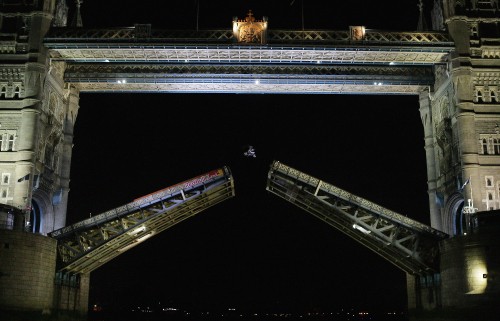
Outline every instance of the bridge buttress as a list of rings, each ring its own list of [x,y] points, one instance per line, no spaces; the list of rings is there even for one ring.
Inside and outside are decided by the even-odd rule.
[[[436,165],[433,127],[432,126],[432,117],[430,97],[430,92],[424,92],[419,95],[420,115],[424,130],[424,147],[426,156],[427,172],[427,178],[430,214],[430,218],[431,226],[439,230],[442,230],[441,217],[439,209],[436,203],[437,198],[436,181]]]

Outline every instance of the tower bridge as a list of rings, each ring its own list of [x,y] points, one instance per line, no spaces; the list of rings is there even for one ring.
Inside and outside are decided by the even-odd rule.
[[[435,31],[396,32],[365,29],[362,25],[339,31],[319,30],[269,30],[267,17],[259,20],[251,15],[243,19],[234,19],[226,30],[181,31],[157,30],[146,24],[125,28],[83,29],[79,15],[81,1],[76,1],[77,28],[67,28],[67,6],[64,0],[0,1],[0,55],[2,59],[0,78],[0,245],[0,290],[0,312],[38,313],[55,311],[81,317],[87,310],[89,272],[103,264],[120,250],[137,243],[145,230],[169,228],[169,217],[177,215],[172,204],[199,205],[192,214],[216,202],[191,202],[190,196],[226,199],[234,194],[227,175],[223,175],[221,189],[213,195],[207,190],[186,191],[157,200],[147,208],[126,207],[114,220],[103,213],[96,229],[94,222],[80,222],[82,229],[66,225],[66,219],[74,129],[79,109],[79,93],[84,92],[175,92],[343,94],[395,94],[418,95],[425,147],[431,227],[425,226],[279,163],[273,164],[269,174],[268,189],[342,231],[407,272],[408,308],[415,315],[423,311],[432,315],[457,311],[448,320],[470,320],[472,315],[495,321],[500,267],[496,258],[499,249],[498,226],[494,224],[500,204],[500,53],[498,24],[500,20],[498,1],[435,0],[432,12]],[[59,268],[79,277],[79,282],[59,282],[54,275]],[[56,266],[56,248],[62,257],[66,265]]]
[[[67,63],[64,75],[64,82],[72,84],[82,92],[214,92],[222,93],[339,93],[416,94],[434,86],[434,65],[446,65],[448,56],[453,50],[453,43],[445,32],[392,32],[360,29],[363,36],[355,39],[350,31],[331,31],[325,30],[311,31],[265,30],[265,43],[250,44],[239,41],[233,30],[180,31],[155,30],[149,25],[137,25],[133,28],[112,30],[54,29],[44,39],[45,46],[50,49],[51,61]]]

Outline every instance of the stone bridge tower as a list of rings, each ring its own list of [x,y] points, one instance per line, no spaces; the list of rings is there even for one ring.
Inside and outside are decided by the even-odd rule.
[[[431,212],[431,226],[452,235],[461,235],[467,232],[467,213],[500,209],[500,73],[497,69],[500,65],[499,29],[500,15],[498,0],[443,0],[442,6],[438,1],[434,1],[433,16],[433,28],[440,29],[444,23],[456,46],[456,50],[450,60],[448,66],[437,68],[434,89],[420,95],[421,116],[425,131],[425,145],[427,160],[429,201]]]
[[[0,224],[31,232],[44,234],[65,225],[73,131],[74,124],[78,110],[78,92],[63,83],[64,65],[50,62],[42,43],[44,35],[53,24],[65,25],[65,1],[59,1],[58,14],[54,20],[56,5],[55,0],[28,0],[24,1],[0,1],[2,42],[0,48],[4,63],[1,67],[0,86],[0,176],[0,203],[16,209],[15,214],[4,211],[0,217]]]
[[[0,319],[16,320],[35,315],[29,313],[49,313],[56,309],[83,316],[87,311],[88,291],[88,276],[81,276],[78,288],[70,286],[70,282],[60,283],[55,279],[56,257],[56,241],[44,236],[50,231],[65,226],[74,125],[78,110],[79,92],[63,82],[64,65],[51,62],[43,45],[43,37],[52,25],[65,26],[67,17],[66,2],[53,0],[21,0],[17,1],[0,1],[0,54],[2,62],[0,66]],[[19,314],[2,314],[6,311],[26,311]]]
[[[422,277],[407,276],[409,310],[415,312],[416,320],[432,319],[438,315],[444,320],[496,320],[499,264],[497,256],[500,249],[498,219],[500,204],[500,70],[500,11],[498,0],[435,0],[432,12],[432,26],[436,29],[446,28],[456,46],[446,66],[435,68],[435,86],[420,94],[420,113],[424,128],[431,226],[446,233],[451,237],[439,243],[440,255],[440,271],[437,275]],[[420,313],[432,311],[430,315]]]

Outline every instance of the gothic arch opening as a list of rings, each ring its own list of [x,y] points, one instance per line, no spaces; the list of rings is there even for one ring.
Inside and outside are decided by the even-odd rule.
[[[54,215],[51,209],[49,198],[47,194],[40,190],[34,192],[32,199],[32,206],[30,214],[31,226],[32,232],[37,233],[45,234],[49,231],[53,230]]]
[[[444,231],[451,235],[461,235],[465,229],[465,218],[462,211],[464,204],[464,199],[461,193],[456,192],[449,197],[446,203],[444,211]]]
[[[32,203],[30,214],[31,230],[31,232],[36,233],[40,233],[43,225],[42,222],[42,212],[40,207],[36,201],[37,200],[33,200]]]

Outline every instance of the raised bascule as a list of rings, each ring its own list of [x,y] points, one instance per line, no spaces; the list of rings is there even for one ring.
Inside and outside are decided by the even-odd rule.
[[[61,277],[66,273],[74,274],[87,274],[106,263],[110,260],[151,237],[189,218],[214,205],[235,196],[233,180],[229,168],[225,167],[205,174],[139,198],[130,203],[118,207],[85,220],[49,233],[49,236],[58,240],[58,249],[61,265],[57,267]]]
[[[500,144],[500,12],[497,0],[435,0],[432,9],[432,31],[422,30],[423,22],[416,32],[381,31],[353,25],[347,30],[270,30],[267,17],[256,19],[251,12],[243,19],[233,18],[232,28],[221,30],[172,31],[155,29],[146,24],[120,29],[85,29],[80,16],[80,0],[76,1],[75,26],[67,27],[68,7],[65,0],[0,1],[0,222],[0,316],[8,315],[11,320],[65,315],[76,320],[84,318],[87,310],[90,273],[118,255],[166,229],[235,195],[233,178],[227,166],[149,195],[67,227],[66,218],[74,126],[78,115],[80,92],[176,92],[340,94],[395,94],[418,95],[425,147],[431,227],[420,223],[277,161],[272,163],[268,175],[267,190],[311,214],[369,248],[407,274],[408,309],[412,320],[424,320],[438,317],[442,320],[497,320],[496,305],[500,296],[499,274]]]

